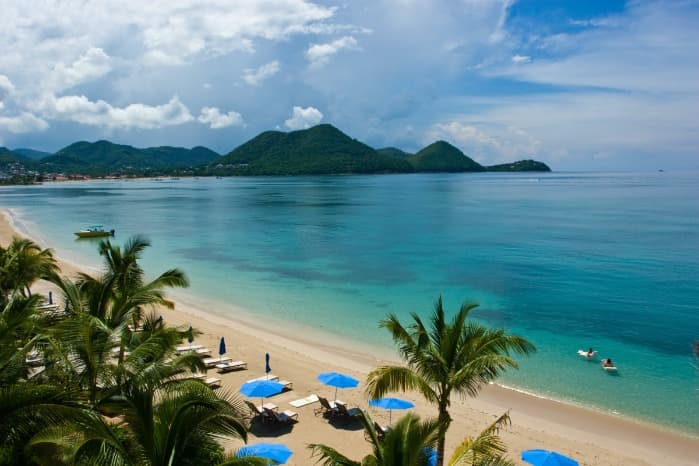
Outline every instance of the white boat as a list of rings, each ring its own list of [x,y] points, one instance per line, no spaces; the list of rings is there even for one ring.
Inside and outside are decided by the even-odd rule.
[[[103,226],[99,225],[94,225],[81,230],[74,233],[80,238],[88,238],[101,237],[114,236],[114,230],[108,230],[110,231],[105,230]]]
[[[598,354],[597,351],[593,351],[590,353],[587,351],[580,349],[577,352],[577,354],[589,360],[592,359],[596,358]]]

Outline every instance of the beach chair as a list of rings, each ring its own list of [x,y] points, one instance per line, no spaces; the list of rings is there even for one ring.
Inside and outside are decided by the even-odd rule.
[[[290,410],[285,410],[281,412],[278,412],[275,410],[268,409],[263,407],[265,415],[269,417],[274,423],[283,424],[288,424],[298,422],[298,413]]]
[[[346,404],[336,404],[337,410],[337,414],[340,416],[346,417],[347,419],[360,415],[361,411],[358,407],[348,409]]]
[[[373,422],[377,437],[379,441],[383,441],[389,429],[389,428],[381,425],[376,421]],[[367,432],[365,430],[365,438],[367,441],[371,441],[371,439]]]
[[[218,364],[224,364],[231,361],[231,358],[226,357],[222,358],[208,357],[209,358],[204,358],[202,361],[207,368],[212,368],[216,366]]]
[[[209,377],[204,380],[204,383],[208,386],[213,389],[215,388],[219,388],[221,385],[221,379],[214,377]]]
[[[316,416],[320,414],[328,414],[332,417],[338,414],[338,410],[337,405],[333,402],[328,401],[327,398],[322,397],[318,396],[318,400],[320,403],[320,407],[314,409],[314,413]]]
[[[263,376],[248,380],[245,382],[248,383],[258,381],[270,380],[271,381],[278,381],[279,377],[275,375],[271,374],[267,375],[269,376]]]
[[[25,359],[25,363],[30,366],[34,367],[43,365],[44,363],[44,358],[40,353],[36,351],[31,351],[33,352],[28,353]]]
[[[283,391],[292,390],[293,390],[293,382],[286,380],[277,380],[277,382],[283,385]]]
[[[217,372],[221,373],[225,373],[237,370],[247,369],[247,363],[244,361],[232,361],[228,361],[223,363],[215,364],[216,369],[217,367]]]

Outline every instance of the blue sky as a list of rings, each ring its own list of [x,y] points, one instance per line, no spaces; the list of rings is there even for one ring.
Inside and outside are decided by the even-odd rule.
[[[0,145],[54,151],[74,141],[105,139],[141,147],[154,145],[207,146],[224,153],[266,129],[294,130],[326,122],[375,147],[394,146],[413,152],[438,139],[445,139],[484,164],[534,157],[560,170],[699,168],[699,1],[610,1],[381,0],[342,2],[299,0],[126,0],[30,2],[23,0],[3,0],[0,38]]]

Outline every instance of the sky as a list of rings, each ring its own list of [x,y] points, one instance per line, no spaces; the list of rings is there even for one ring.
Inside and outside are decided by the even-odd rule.
[[[699,0],[656,1],[576,0],[364,0],[340,1],[286,0],[0,0],[0,146],[33,148],[53,152],[75,141],[105,139],[138,147],[165,145],[190,147],[202,144],[224,154],[265,130],[292,131],[327,122],[375,148],[393,146],[412,153],[440,138],[450,142],[480,163],[491,164],[535,157],[558,170],[699,169]]]

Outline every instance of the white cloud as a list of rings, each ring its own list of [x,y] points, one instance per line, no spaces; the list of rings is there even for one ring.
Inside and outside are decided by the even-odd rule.
[[[527,66],[515,66],[520,63],[513,59],[509,66],[489,72],[493,76],[505,76],[524,81],[563,86],[603,87],[627,91],[656,92],[697,92],[697,78],[699,74],[699,56],[696,52],[696,15],[683,10],[691,5],[680,2],[664,4],[652,2],[634,2],[626,15],[606,19],[600,18],[591,23],[594,27],[571,33],[536,38],[535,44],[546,49],[546,59],[537,59]]]
[[[355,50],[358,48],[358,43],[354,37],[350,36],[345,36],[329,43],[319,44],[313,44],[307,49],[306,54],[307,59],[311,62],[311,66],[319,67],[324,65],[330,60],[332,56],[344,49]]]
[[[54,68],[53,85],[51,90],[58,91],[69,88],[81,83],[90,81],[100,77],[108,73],[111,69],[110,57],[101,48],[95,47],[90,47],[86,52],[70,65],[66,66],[64,63],[58,62]]]
[[[0,98],[11,95],[14,91],[16,89],[8,77],[0,74]]]
[[[511,61],[516,64],[528,63],[532,61],[530,56],[521,55],[517,54],[513,56],[512,55]]]
[[[258,85],[263,81],[271,77],[279,72],[280,68],[279,62],[276,60],[263,65],[256,69],[248,69],[250,68],[244,70],[243,80],[247,83],[254,86]]]
[[[298,106],[294,106],[291,118],[285,120],[285,126],[292,130],[305,129],[318,124],[323,119],[323,114],[317,109],[313,107],[302,108]]]
[[[48,127],[48,123],[42,119],[28,112],[23,112],[18,116],[12,117],[0,116],[0,130],[4,130],[13,133],[24,133],[44,130]]]
[[[197,121],[204,124],[209,124],[211,129],[219,129],[231,126],[244,126],[244,121],[240,113],[233,111],[223,114],[217,107],[203,107]]]
[[[193,119],[187,107],[175,96],[167,103],[155,106],[144,105],[140,103],[132,104],[122,107],[115,107],[103,100],[91,101],[85,96],[72,95],[59,97],[51,96],[44,99],[41,103],[41,107],[46,114],[55,119],[72,121],[88,125],[128,129],[132,128],[151,129],[181,124]]]
[[[427,131],[426,141],[431,142],[437,139],[444,139],[461,148],[464,153],[482,163],[489,164],[509,162],[524,158],[539,157],[542,143],[522,129],[515,126],[508,126],[495,123],[487,124],[482,122],[474,123],[455,121],[445,123],[435,124]]]

